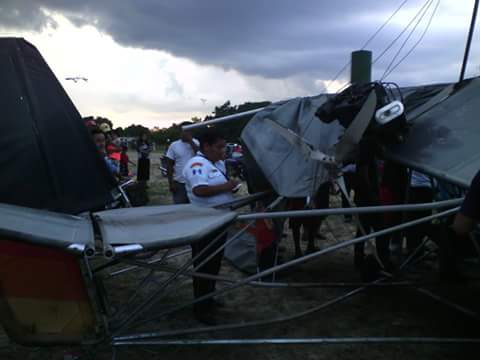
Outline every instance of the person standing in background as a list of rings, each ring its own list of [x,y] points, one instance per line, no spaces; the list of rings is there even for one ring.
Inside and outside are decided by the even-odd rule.
[[[187,130],[182,130],[179,140],[172,142],[169,147],[166,154],[167,162],[167,176],[169,184],[169,189],[172,194],[174,204],[190,203],[188,198],[185,186],[185,179],[183,175],[183,170],[187,162],[193,157],[194,157],[199,149],[199,141],[193,138],[191,132]],[[181,127],[192,124],[189,122],[185,122],[180,125]]]
[[[103,158],[108,169],[113,176],[117,179],[119,175],[119,168],[118,163],[108,157],[106,151],[106,140],[105,133],[101,129],[97,128],[92,128],[91,133],[92,139],[99,153]]]
[[[149,157],[152,150],[152,146],[148,140],[148,136],[147,133],[143,133],[140,137],[137,142],[138,163],[137,172],[137,181],[145,185],[145,186],[150,177],[150,159]]]

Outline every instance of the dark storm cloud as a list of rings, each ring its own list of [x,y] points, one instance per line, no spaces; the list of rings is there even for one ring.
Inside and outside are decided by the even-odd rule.
[[[41,9],[60,12],[77,25],[90,24],[109,34],[122,45],[166,51],[174,55],[187,58],[201,64],[210,64],[229,69],[235,69],[244,73],[274,78],[280,78],[302,74],[311,74],[312,78],[329,78],[347,61],[350,51],[358,49],[399,5],[401,0],[382,1],[378,0],[346,0],[330,1],[308,0],[299,1],[287,0],[247,0],[239,1],[217,0],[144,0],[140,1],[114,0],[101,1],[91,0],[40,0],[36,1],[16,0],[2,0],[4,11],[0,11],[0,23],[6,26],[36,30],[49,21]],[[455,61],[458,54],[445,54],[445,41],[441,47],[430,46],[428,55],[421,60],[417,52],[414,56],[414,62],[426,61],[428,57],[445,55],[447,62]],[[379,41],[371,46],[377,55],[388,43],[386,38],[383,43]],[[388,41],[401,29],[392,25],[387,29]],[[411,0],[408,5],[417,8],[421,6],[422,0]],[[379,72],[389,61],[378,62]]]
[[[53,20],[40,11],[39,7],[27,1],[19,0],[21,1],[13,0],[2,0],[0,3],[0,26],[9,29],[16,29],[20,30],[24,29],[33,30],[39,30],[48,25],[56,25]]]

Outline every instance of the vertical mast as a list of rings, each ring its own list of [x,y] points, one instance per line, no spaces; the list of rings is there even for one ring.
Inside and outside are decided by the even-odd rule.
[[[365,84],[371,82],[372,64],[372,52],[365,50],[359,50],[351,53],[351,84]]]
[[[477,13],[479,2],[479,0],[475,0],[474,8],[473,10],[470,27],[466,46],[460,75],[459,82],[463,81],[464,79],[466,68],[467,63],[471,45],[472,38],[474,31],[476,21]]]

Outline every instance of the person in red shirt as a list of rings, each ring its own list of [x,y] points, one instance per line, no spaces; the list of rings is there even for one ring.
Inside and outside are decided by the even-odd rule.
[[[128,149],[128,147],[127,145],[123,145],[121,150],[120,157],[120,175],[123,177],[128,177],[129,175],[129,167],[128,169],[129,162],[129,158],[127,153]]]

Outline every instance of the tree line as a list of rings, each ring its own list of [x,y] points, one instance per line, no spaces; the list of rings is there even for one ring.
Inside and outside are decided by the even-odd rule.
[[[114,127],[113,123],[110,119],[102,117],[95,117],[94,119],[98,125],[102,123],[106,123],[121,137],[128,137],[139,138],[142,134],[147,133],[151,141],[159,145],[166,145],[179,138],[181,130],[181,125],[175,123],[167,128],[163,128],[155,127],[151,129],[141,125],[133,124],[125,128],[119,127]],[[203,119],[198,117],[193,117],[190,121],[194,123],[207,122],[214,119],[222,117],[252,110],[267,106],[271,102],[247,102],[240,105],[232,105],[230,101],[227,101],[223,104],[215,107],[211,114],[204,117]],[[228,142],[234,142],[238,141],[237,136],[246,123],[251,117],[241,120],[229,123],[228,127],[224,126],[220,129]]]

